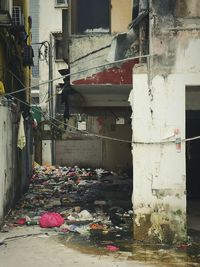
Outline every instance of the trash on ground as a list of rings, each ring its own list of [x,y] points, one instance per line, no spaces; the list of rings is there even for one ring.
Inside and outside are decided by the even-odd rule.
[[[107,245],[106,248],[109,252],[110,251],[114,252],[119,250],[119,248],[113,245]]]
[[[39,220],[39,223],[40,227],[44,228],[59,227],[64,223],[64,219],[60,214],[53,212],[49,212],[44,214],[43,214]]]
[[[9,213],[7,224],[12,227],[23,226],[34,226],[44,228],[54,229],[58,234],[67,236],[71,234],[83,236],[97,243],[105,241],[109,242],[121,239],[128,239],[132,238],[132,205],[131,201],[132,189],[132,177],[128,177],[128,174],[119,175],[113,172],[102,169],[80,168],[78,166],[70,167],[65,166],[63,167],[46,165],[44,166],[34,163],[34,171],[30,181],[29,190],[25,194],[13,211]]]

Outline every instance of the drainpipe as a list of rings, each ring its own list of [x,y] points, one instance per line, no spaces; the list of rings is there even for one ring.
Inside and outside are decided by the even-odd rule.
[[[25,20],[24,21],[26,33],[28,34],[27,43],[29,46],[31,43],[31,35],[30,26],[28,22],[28,15],[29,5],[28,0],[24,0],[23,3],[23,11]],[[25,82],[24,82],[26,87],[30,87],[31,83],[31,69],[28,67],[24,67],[24,72]],[[26,93],[26,99],[29,104],[31,100],[31,89],[29,88]]]
[[[52,39],[52,35],[50,32],[50,41],[48,42],[49,50],[49,86],[48,90],[49,98],[49,114],[51,118],[50,119],[51,121],[54,117],[54,109],[53,92],[53,62],[52,45],[53,41]],[[52,165],[56,164],[55,163],[55,141],[52,137],[51,144],[51,153]]]
[[[38,44],[42,45],[47,44],[48,48],[48,81],[49,79],[48,86],[48,93],[49,111],[49,115],[51,120],[53,119],[55,114],[54,110],[53,93],[53,54],[52,50],[53,44],[52,38],[53,38],[51,33],[50,32],[49,41],[46,40],[42,42],[34,43],[32,44]],[[52,166],[55,162],[55,142],[52,137],[51,142],[51,156]]]
[[[148,17],[146,17],[140,22],[139,29],[139,55],[141,56],[149,53],[148,48]],[[149,1],[147,0],[140,0],[139,3],[139,14],[145,13],[149,11]],[[140,63],[142,63],[146,62],[146,58],[140,58]]]

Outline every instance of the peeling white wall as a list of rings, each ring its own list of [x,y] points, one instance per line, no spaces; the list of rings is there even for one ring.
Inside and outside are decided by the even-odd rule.
[[[164,243],[167,234],[173,233],[172,243],[182,240],[186,237],[186,187],[185,142],[181,142],[181,150],[178,149],[175,143],[161,143],[166,141],[175,140],[174,129],[179,129],[181,139],[185,139],[185,114],[186,106],[185,102],[186,90],[186,86],[200,85],[200,39],[188,39],[184,46],[180,41],[184,35],[181,36],[177,43],[176,63],[170,74],[164,75],[153,73],[151,69],[146,70],[144,65],[136,65],[133,71],[133,89],[130,95],[130,100],[133,111],[132,119],[133,137],[134,144],[133,145],[133,202],[135,217],[135,239],[140,238],[141,231],[143,231],[143,239],[157,238]],[[164,233],[163,224],[167,230]],[[144,228],[146,229],[147,235],[145,236]]]
[[[0,123],[0,147],[1,155],[0,166],[0,223],[1,225],[3,219],[4,213],[4,209],[7,204],[11,199],[9,199],[13,197],[12,192],[14,192],[14,181],[12,173],[13,175],[14,160],[14,156],[12,152],[12,122],[11,113],[8,109],[7,107],[0,106],[0,112],[1,116]]]
[[[137,205],[144,201],[148,203],[152,201],[152,194],[154,189],[161,189],[174,188],[177,186],[181,186],[185,188],[185,165],[184,161],[185,151],[184,143],[181,148],[181,153],[177,153],[175,144],[171,143],[164,144],[160,144],[160,142],[165,142],[169,138],[168,140],[173,140],[172,136],[174,135],[174,129],[179,128],[181,133],[181,137],[185,138],[185,123],[183,115],[185,111],[185,87],[184,80],[185,76],[181,75],[170,75],[166,80],[161,76],[156,76],[152,82],[152,96],[149,97],[148,78],[146,74],[134,74],[134,89],[131,96],[133,99],[133,127],[134,131],[133,136],[133,141],[136,142],[133,146],[134,160],[134,183],[135,187],[134,198],[134,205]],[[141,196],[140,191],[141,185],[146,188],[145,193]],[[141,171],[144,179],[143,181],[140,176]],[[138,142],[143,142],[148,144],[137,144]],[[141,179],[137,179],[137,173],[140,178]],[[174,160],[177,164],[173,164]],[[142,109],[141,106],[141,100],[142,102]]]

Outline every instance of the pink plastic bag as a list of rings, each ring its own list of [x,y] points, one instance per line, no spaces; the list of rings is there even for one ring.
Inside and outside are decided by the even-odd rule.
[[[115,246],[111,245],[107,245],[106,248],[108,251],[112,251],[112,252],[120,250],[119,249],[119,248]]]
[[[64,219],[60,214],[52,212],[48,212],[48,213],[43,214],[40,219],[39,222],[40,227],[44,228],[59,227],[64,223]]]

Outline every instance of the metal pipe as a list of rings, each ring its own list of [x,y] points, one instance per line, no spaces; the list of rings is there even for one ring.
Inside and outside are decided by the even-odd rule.
[[[51,118],[54,118],[55,116],[54,109],[53,86],[53,62],[52,45],[53,41],[52,38],[52,34],[50,33],[49,51],[49,95],[50,99],[49,104],[49,111]],[[56,164],[55,163],[55,142],[54,138],[51,138],[51,151],[52,165]]]

